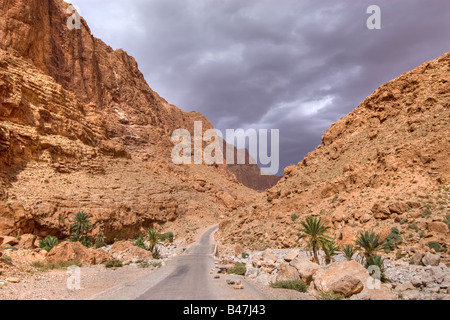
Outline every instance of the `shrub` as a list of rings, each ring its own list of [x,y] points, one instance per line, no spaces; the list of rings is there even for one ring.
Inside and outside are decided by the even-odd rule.
[[[294,222],[298,219],[298,215],[294,214],[291,215],[291,220]]]
[[[104,234],[103,236],[103,232],[101,232],[96,236],[95,241],[95,248],[101,248],[106,246]]]
[[[146,234],[146,238],[149,242],[149,251],[153,252],[156,245],[160,243],[160,237],[161,235],[153,229],[149,229]]]
[[[395,250],[397,247],[397,245],[403,241],[402,237],[399,235],[399,231],[398,228],[394,227],[391,230],[391,232],[386,239],[384,246],[384,249],[386,253],[388,253]]]
[[[346,298],[341,294],[333,292],[335,291],[329,290],[331,291],[322,292],[321,291],[317,297],[316,295],[316,299],[319,300],[343,300]]]
[[[417,232],[419,231],[419,228],[416,222],[413,222],[408,225],[408,229],[413,230]]]
[[[376,273],[375,271],[370,275],[374,278],[378,278],[377,276],[379,276],[380,281],[384,283],[387,282],[391,282],[385,275],[384,260],[382,256],[381,255],[373,254],[367,258],[365,264],[365,268],[367,269],[375,267],[379,269],[379,275],[375,274]]]
[[[326,234],[329,228],[324,225],[321,221],[321,218],[317,219],[318,218],[314,216],[310,216],[300,224],[304,227],[298,231],[300,231],[299,237],[300,239],[305,238],[309,238],[308,244],[313,253],[314,261],[315,263],[319,264],[318,253],[319,248],[327,242],[331,240]]]
[[[430,249],[433,249],[437,252],[441,252],[441,245],[439,243],[432,241],[427,244]]]
[[[70,228],[72,233],[69,239],[73,242],[78,242],[82,243],[85,247],[92,247],[92,243],[87,235],[92,227],[92,224],[90,220],[90,216],[84,212],[80,210],[75,216],[74,220],[72,220]]]
[[[145,237],[143,235],[139,235],[139,237],[135,240],[134,245],[140,248],[145,250],[149,250],[145,243]]]
[[[364,231],[366,232],[361,232],[356,241],[355,242],[358,247],[358,249],[364,251],[364,256],[367,258],[372,255],[379,251],[384,245],[384,241],[380,241],[380,236],[375,234],[376,233],[372,232]]]
[[[233,268],[229,269],[227,272],[228,274],[245,275],[247,270],[246,267],[247,266],[243,263],[236,263]]]
[[[153,258],[157,260],[161,258],[160,251],[158,247],[156,246],[155,246],[152,252],[152,254]]]
[[[270,284],[270,287],[275,288],[294,290],[299,292],[306,293],[308,289],[308,287],[306,283],[301,280],[297,279],[298,280],[279,281]]]
[[[338,247],[335,241],[331,240],[326,242],[322,245],[322,248],[325,254],[325,258],[326,264],[330,264],[333,256],[337,255]]]
[[[447,225],[450,230],[450,214],[448,214],[447,216],[446,214],[446,219],[444,221]]]
[[[30,265],[34,268],[41,272],[45,272],[57,269],[65,269],[71,266],[76,266],[81,267],[82,263],[78,260],[70,260],[68,261],[64,261],[53,263],[46,263],[38,261],[32,262]]]
[[[40,240],[39,243],[39,247],[42,249],[48,251],[46,252],[50,252],[51,249],[59,244],[59,241],[56,237],[52,236],[47,236],[44,240]]]
[[[166,232],[168,233],[161,234],[159,235],[160,239],[160,241],[170,240],[168,241],[171,243],[173,243],[174,239],[174,234],[171,232]]]
[[[343,250],[343,252],[345,256],[348,261],[351,261],[356,252],[355,253],[355,249],[353,245],[344,245]]]
[[[431,216],[432,212],[430,208],[427,206],[425,210],[423,211],[421,215],[423,219],[424,218]]]
[[[243,252],[241,256],[242,256],[243,259],[245,259],[249,258],[249,254],[244,252]]]
[[[110,260],[109,262],[105,263],[105,267],[108,268],[118,268],[123,267],[123,265],[122,261],[116,260]]]

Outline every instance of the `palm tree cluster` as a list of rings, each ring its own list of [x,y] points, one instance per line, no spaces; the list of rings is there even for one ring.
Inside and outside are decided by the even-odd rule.
[[[299,229],[299,238],[301,239],[308,238],[308,247],[312,252],[313,262],[320,264],[318,254],[319,250],[322,249],[325,255],[325,263],[330,265],[332,257],[340,250],[338,245],[326,234],[330,228],[326,226],[322,223],[321,219],[314,216],[312,216],[305,219],[305,221],[301,222],[302,228]],[[345,245],[342,250],[347,260],[352,260],[357,251],[362,251],[362,257],[361,262],[367,270],[372,267],[377,267],[380,272],[381,281],[386,282],[390,281],[385,277],[384,261],[383,257],[377,254],[380,250],[384,248],[385,244],[375,232],[364,231],[360,233],[355,242],[356,247],[352,245]]]

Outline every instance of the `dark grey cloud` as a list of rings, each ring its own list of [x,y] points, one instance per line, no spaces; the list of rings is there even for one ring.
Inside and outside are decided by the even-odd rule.
[[[351,111],[380,85],[449,50],[450,4],[449,0],[357,0],[353,1],[319,0],[75,0],[94,34],[114,48],[122,48],[135,57],[150,86],[168,101],[186,111],[196,110],[202,113],[219,129],[236,128],[272,128],[281,130],[281,162],[283,167],[298,162],[320,143],[320,138],[331,124]],[[380,5],[382,12],[382,30],[368,30],[366,26],[368,5]]]

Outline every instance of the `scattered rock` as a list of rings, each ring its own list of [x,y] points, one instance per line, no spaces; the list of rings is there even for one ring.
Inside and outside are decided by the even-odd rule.
[[[438,266],[440,262],[440,258],[439,255],[434,254],[430,253],[426,253],[422,259],[422,263],[426,266]]]
[[[77,260],[83,263],[94,265],[101,264],[106,262],[112,259],[111,255],[99,249],[98,250],[87,248],[78,242],[62,242],[51,250],[48,254],[46,258],[47,262],[60,262],[64,261]]]
[[[296,268],[302,280],[303,281],[308,284],[312,281],[314,274],[320,269],[319,265],[310,261],[309,259],[305,258],[298,258],[298,257],[291,261],[290,265]]]
[[[289,252],[284,258],[285,261],[287,262],[291,262],[293,260],[299,255],[300,251],[299,249],[294,249],[290,251]]]
[[[341,278],[335,282],[331,284],[330,288],[333,292],[342,294],[346,297],[348,297],[352,295],[360,293],[364,288],[364,286],[360,279],[357,278],[351,275],[345,275],[345,276]]]
[[[300,277],[299,273],[295,267],[293,267],[286,263],[281,264],[281,265],[276,278],[276,281],[283,281],[298,280]]]

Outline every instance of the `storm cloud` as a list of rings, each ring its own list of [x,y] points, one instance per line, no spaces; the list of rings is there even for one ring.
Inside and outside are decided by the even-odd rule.
[[[169,102],[184,110],[201,112],[219,129],[280,129],[281,172],[286,165],[298,163],[321,142],[321,137],[330,125],[350,112],[381,85],[427,61],[435,58],[450,50],[450,2],[446,0],[360,0],[354,1],[314,0],[75,0],[74,4],[80,8],[81,14],[87,21],[93,33],[115,49],[122,48],[135,57],[150,86]],[[368,30],[366,23],[368,17],[367,8],[374,4],[381,8],[381,30]]]

